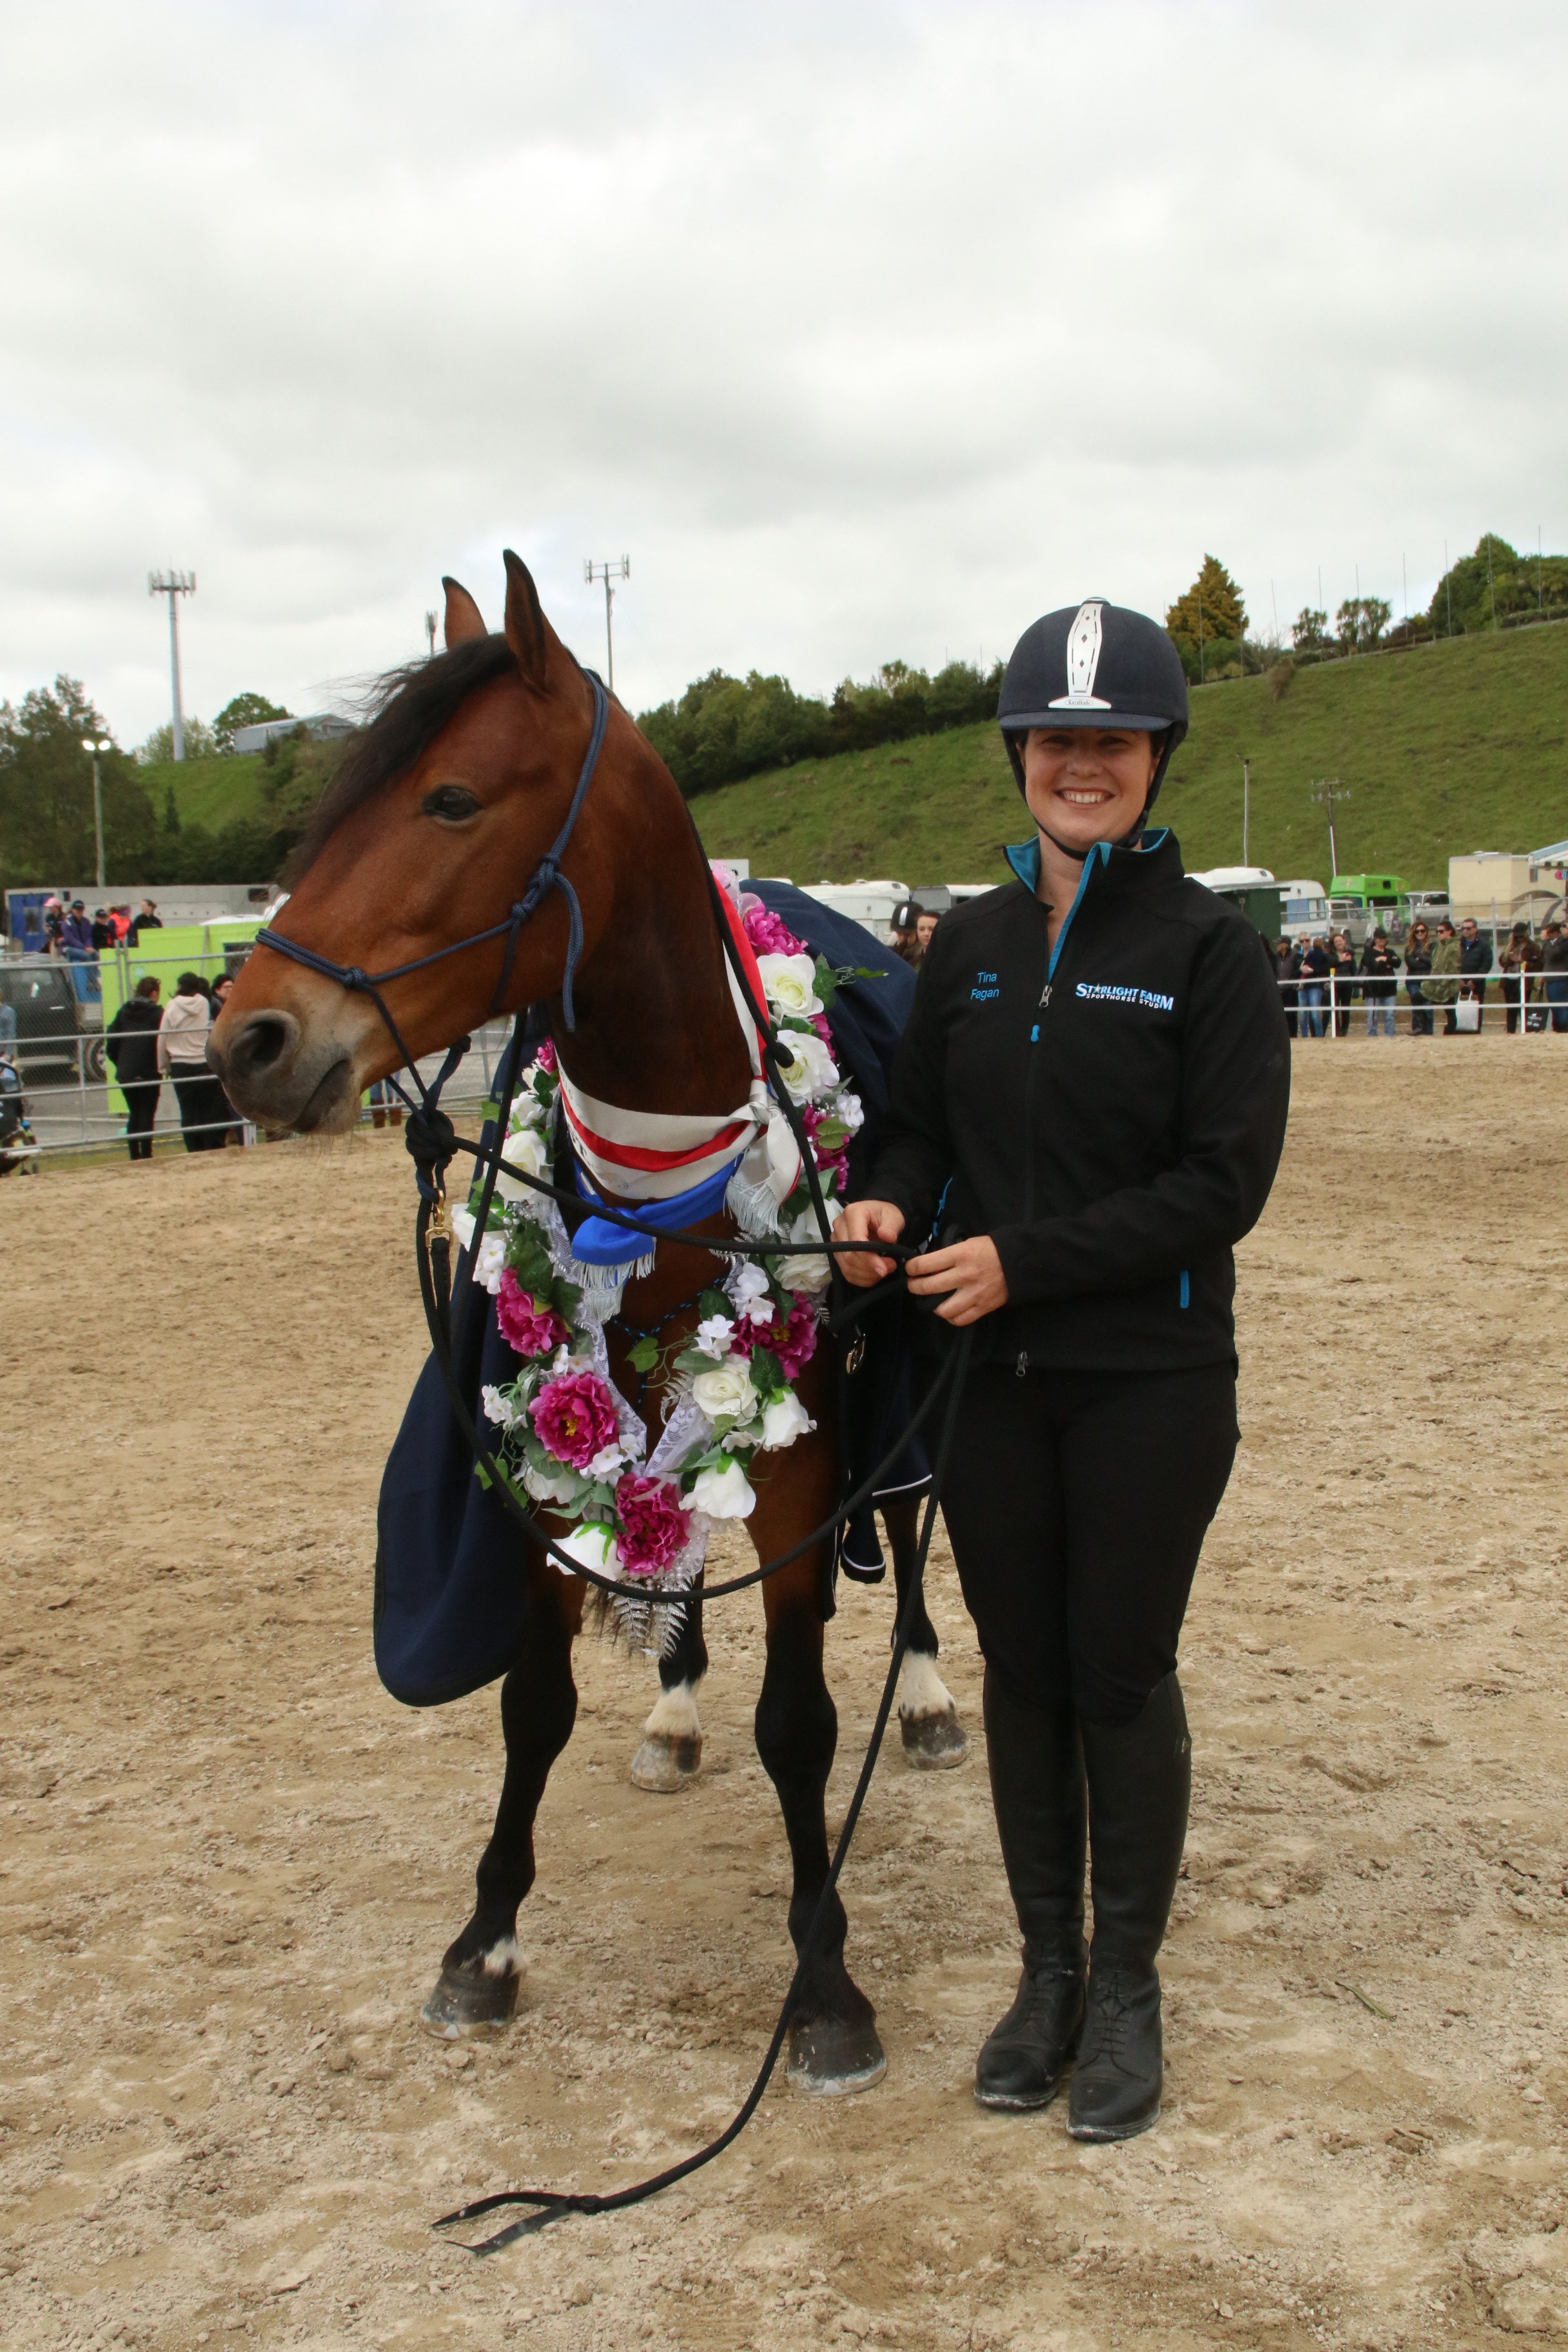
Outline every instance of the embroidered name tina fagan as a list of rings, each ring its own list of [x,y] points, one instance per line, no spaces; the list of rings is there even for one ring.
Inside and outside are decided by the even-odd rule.
[[[971,991],[971,1000],[984,1002],[1000,998],[997,971],[981,970],[975,973],[975,982]]]
[[[1160,1011],[1173,1011],[1175,1007],[1173,995],[1134,986],[1079,982],[1074,993],[1080,999],[1130,1004]]]

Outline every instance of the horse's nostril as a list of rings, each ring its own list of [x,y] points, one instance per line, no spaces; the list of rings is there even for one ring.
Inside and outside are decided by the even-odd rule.
[[[283,1057],[298,1036],[297,1024],[287,1014],[265,1013],[252,1015],[231,1044],[230,1057],[236,1067],[250,1076],[266,1072]]]

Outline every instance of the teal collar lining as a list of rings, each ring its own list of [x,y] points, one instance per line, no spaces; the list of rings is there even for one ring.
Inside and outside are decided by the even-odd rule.
[[[1037,835],[1026,842],[1005,846],[1005,854],[1007,863],[1017,878],[1034,894],[1038,890],[1040,862],[1040,847]],[[1154,832],[1142,834],[1130,854],[1145,854],[1158,849],[1168,837],[1168,828],[1162,827]],[[1100,844],[1096,845],[1109,860],[1111,844]]]

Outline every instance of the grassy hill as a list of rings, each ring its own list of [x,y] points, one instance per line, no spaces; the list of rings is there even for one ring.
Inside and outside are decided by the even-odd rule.
[[[1335,818],[1342,871],[1393,870],[1416,888],[1445,886],[1448,856],[1480,849],[1526,849],[1568,835],[1568,625],[1452,638],[1409,652],[1300,669],[1279,701],[1262,677],[1194,690],[1191,728],[1159,803],[1194,869],[1241,860],[1242,757],[1252,762],[1250,859],[1281,876],[1329,877],[1326,825],[1309,794],[1314,779],[1338,777],[1351,795]],[[890,875],[909,883],[1005,878],[998,847],[1029,831],[995,729],[983,725],[764,773],[697,799],[692,809],[709,853],[749,856],[753,873],[786,874],[800,882]]]
[[[259,755],[236,755],[174,761],[151,762],[138,768],[137,774],[150,794],[156,817],[162,821],[167,788],[172,782],[182,824],[200,824],[213,833],[239,819],[264,819],[267,814],[260,789],[261,761]]]

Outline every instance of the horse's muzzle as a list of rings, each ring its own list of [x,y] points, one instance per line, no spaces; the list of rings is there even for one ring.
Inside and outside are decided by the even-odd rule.
[[[228,1018],[220,1019],[208,1040],[207,1057],[233,1104],[246,1117],[274,1131],[291,1129],[304,1133],[342,1128],[351,1122],[357,1097],[352,1054],[340,1037],[309,1038],[295,1015],[279,1008],[268,1008],[237,1016],[231,1029]]]

